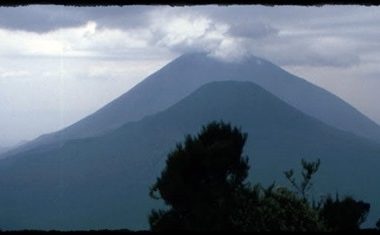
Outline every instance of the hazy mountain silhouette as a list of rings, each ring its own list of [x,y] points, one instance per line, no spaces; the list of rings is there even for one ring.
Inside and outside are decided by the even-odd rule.
[[[7,157],[7,153],[8,151],[12,151],[12,150],[24,145],[28,143],[29,141],[26,140],[22,140],[20,141],[16,144],[9,146],[6,147],[0,146],[0,159]]]
[[[152,207],[159,205],[148,197],[149,187],[155,180],[165,163],[166,154],[188,133],[197,134],[201,126],[213,120],[230,121],[250,134],[244,152],[250,156],[251,173],[250,179],[268,184],[274,180],[278,183],[285,183],[284,170],[297,167],[301,158],[314,160],[319,157],[322,162],[319,174],[316,178],[314,195],[318,197],[322,192],[332,192],[347,193],[372,203],[369,221],[373,222],[380,212],[378,199],[380,195],[380,190],[378,186],[380,158],[380,145],[367,139],[332,127],[299,111],[260,87],[250,82],[225,81],[208,83],[195,91],[185,98],[162,112],[146,117],[139,121],[128,123],[117,129],[101,136],[71,141],[56,149],[23,153],[0,161],[0,227],[4,229],[32,228],[37,229],[85,229],[118,228],[141,229],[148,228],[147,217]]]
[[[0,145],[0,154],[5,152],[9,150],[8,149],[7,147],[1,147]]]
[[[174,104],[204,84],[213,81],[233,80],[238,81],[252,81],[298,109],[328,124],[343,130],[349,131],[361,136],[380,142],[380,127],[347,103],[331,93],[287,72],[279,67],[265,60],[252,56],[242,61],[233,63],[223,62],[201,53],[183,55],[176,59],[138,84],[132,89],[91,115],[61,131],[43,136],[12,152],[15,153],[30,149],[45,144],[44,148],[60,146],[67,140],[95,136],[116,128],[130,121],[136,121],[146,116],[165,109]]]

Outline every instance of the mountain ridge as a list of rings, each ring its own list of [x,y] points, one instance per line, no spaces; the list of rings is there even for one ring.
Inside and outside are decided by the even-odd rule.
[[[194,53],[182,55],[148,77],[125,93],[90,115],[62,130],[52,133],[43,135],[25,145],[10,151],[7,155],[12,155],[35,148],[55,148],[60,146],[69,139],[76,139],[100,135],[116,128],[128,122],[139,120],[145,116],[164,110],[177,102],[204,84],[213,81],[233,80],[254,82],[278,97],[305,113],[315,117],[328,124],[343,130],[347,130],[370,139],[380,142],[380,126],[343,100],[327,91],[291,74],[266,60],[252,56],[240,62],[225,62],[210,57],[203,53]]]
[[[281,183],[286,183],[282,175],[282,171],[298,166],[300,158],[314,160],[317,155],[322,162],[320,171],[316,178],[321,192],[339,189],[339,193],[351,193],[363,200],[373,202],[380,195],[376,180],[380,177],[377,168],[380,164],[380,147],[377,143],[327,125],[313,117],[306,115],[252,82],[220,81],[206,84],[167,109],[134,122],[130,122],[115,130],[101,136],[69,141],[59,148],[36,154],[25,153],[14,158],[8,158],[0,161],[0,185],[3,189],[0,193],[0,228],[65,229],[116,229],[120,228],[141,229],[147,226],[147,215],[152,208],[162,205],[149,199],[148,194],[149,188],[165,164],[166,154],[175,147],[176,143],[183,140],[185,134],[196,134],[202,125],[214,120],[224,120],[242,128],[243,132],[248,132],[248,140],[244,151],[250,158],[250,179],[268,184],[275,180]],[[347,174],[354,176],[357,183],[353,184]],[[379,212],[377,203],[373,203],[375,212]],[[363,169],[368,170],[363,175]]]

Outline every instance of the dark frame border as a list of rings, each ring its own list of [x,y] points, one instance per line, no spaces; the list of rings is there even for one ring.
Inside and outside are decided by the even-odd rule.
[[[299,0],[8,0],[0,1],[0,6],[8,6],[13,7],[39,4],[44,5],[53,5],[76,6],[116,6],[139,5],[162,5],[179,6],[202,5],[216,4],[219,5],[231,5],[254,4],[264,5],[268,6],[285,5],[317,6],[330,5],[363,5],[367,6],[380,5],[380,1],[362,0]]]

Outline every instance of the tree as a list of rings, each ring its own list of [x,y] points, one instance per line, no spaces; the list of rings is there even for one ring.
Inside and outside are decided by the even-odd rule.
[[[302,179],[298,184],[295,179],[293,170],[286,171],[285,175],[294,188],[295,192],[283,187],[278,187],[274,184],[265,189],[259,184],[252,186],[245,180],[248,174],[248,158],[243,155],[243,148],[248,136],[237,128],[223,122],[213,122],[206,126],[203,126],[201,132],[195,137],[187,135],[183,144],[179,143],[176,147],[168,156],[165,167],[160,176],[150,190],[151,197],[164,200],[168,208],[164,210],[153,210],[148,218],[152,231],[173,230],[217,231],[225,230],[246,231],[315,231],[338,230],[356,230],[365,221],[371,205],[362,201],[357,201],[350,197],[346,197],[341,201],[338,196],[334,201],[329,195],[326,200],[320,200],[317,207],[308,201],[308,192],[312,186],[312,177],[318,171],[320,163],[319,159],[315,162],[308,162],[302,159]]]
[[[376,229],[379,230],[380,230],[380,218],[379,218],[376,223]]]
[[[278,187],[274,184],[265,189],[260,185],[256,185],[251,188],[246,188],[245,193],[240,194],[241,196],[240,201],[242,202],[234,217],[237,227],[239,231],[252,232],[279,231],[325,231],[326,228],[324,224],[320,219],[317,211],[295,193],[283,187]]]
[[[347,230],[345,231],[354,230],[358,230],[361,224],[366,220],[368,213],[370,209],[370,204],[362,201],[358,201],[348,196],[345,197],[341,200],[337,194],[335,200],[329,195],[323,202],[320,212],[321,216],[332,230]]]
[[[203,127],[200,133],[195,137],[188,135],[185,140],[184,144],[177,144],[175,150],[168,155],[165,168],[151,189],[151,196],[157,199],[161,197],[170,208],[166,210],[152,211],[149,219],[152,230],[184,229],[187,230],[230,230],[234,229],[231,217],[237,205],[233,202],[238,202],[235,198],[239,189],[244,187],[244,181],[248,174],[248,158],[242,155],[243,151],[243,147],[247,138],[247,134],[243,133],[237,128],[223,122],[213,122],[208,125]]]
[[[322,220],[329,230],[358,230],[360,226],[366,219],[370,208],[370,204],[362,201],[357,201],[351,197],[347,196],[342,200],[340,200],[337,194],[335,201],[329,194],[325,199],[321,199],[318,203],[312,202],[312,208],[318,212],[320,220]],[[313,187],[312,178],[318,170],[320,165],[320,161],[319,159],[315,162],[307,162],[303,158],[301,162],[302,166],[302,179],[298,184],[294,177],[294,170],[284,171],[286,177],[298,194],[302,197],[305,202],[308,202],[308,191]]]
[[[283,188],[272,186],[265,188],[258,184],[253,186],[244,181],[248,174],[248,158],[242,155],[247,136],[238,129],[222,122],[213,122],[203,127],[200,133],[194,137],[188,135],[183,144],[177,144],[176,148],[168,156],[165,168],[151,189],[151,197],[158,199],[163,199],[169,208],[165,210],[153,210],[149,218],[150,226],[153,231],[172,230],[204,230],[215,231],[226,230],[249,231],[318,231],[323,230],[323,224],[319,220],[317,212],[305,201],[295,193]]]
[[[314,174],[318,171],[320,164],[320,159],[319,159],[315,162],[308,162],[302,158],[301,162],[302,166],[302,181],[299,183],[297,183],[294,177],[294,172],[292,169],[284,172],[285,175],[288,180],[291,184],[296,190],[298,194],[302,196],[302,198],[306,201],[308,201],[308,192],[312,187],[312,181],[311,181]]]

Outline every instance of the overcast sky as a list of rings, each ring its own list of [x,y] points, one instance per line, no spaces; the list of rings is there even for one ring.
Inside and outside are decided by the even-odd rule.
[[[338,95],[375,121],[380,124],[380,110],[378,102],[380,98],[380,8],[360,6],[331,6],[315,7],[291,6],[275,7],[253,6],[203,6],[179,7],[157,6],[95,7],[32,6],[23,7],[0,8],[0,146],[12,145],[24,140],[30,140],[42,134],[60,129],[75,122],[106,104],[173,59],[184,53],[196,51],[205,51],[218,58],[235,60],[251,54],[267,59],[287,70]]]

